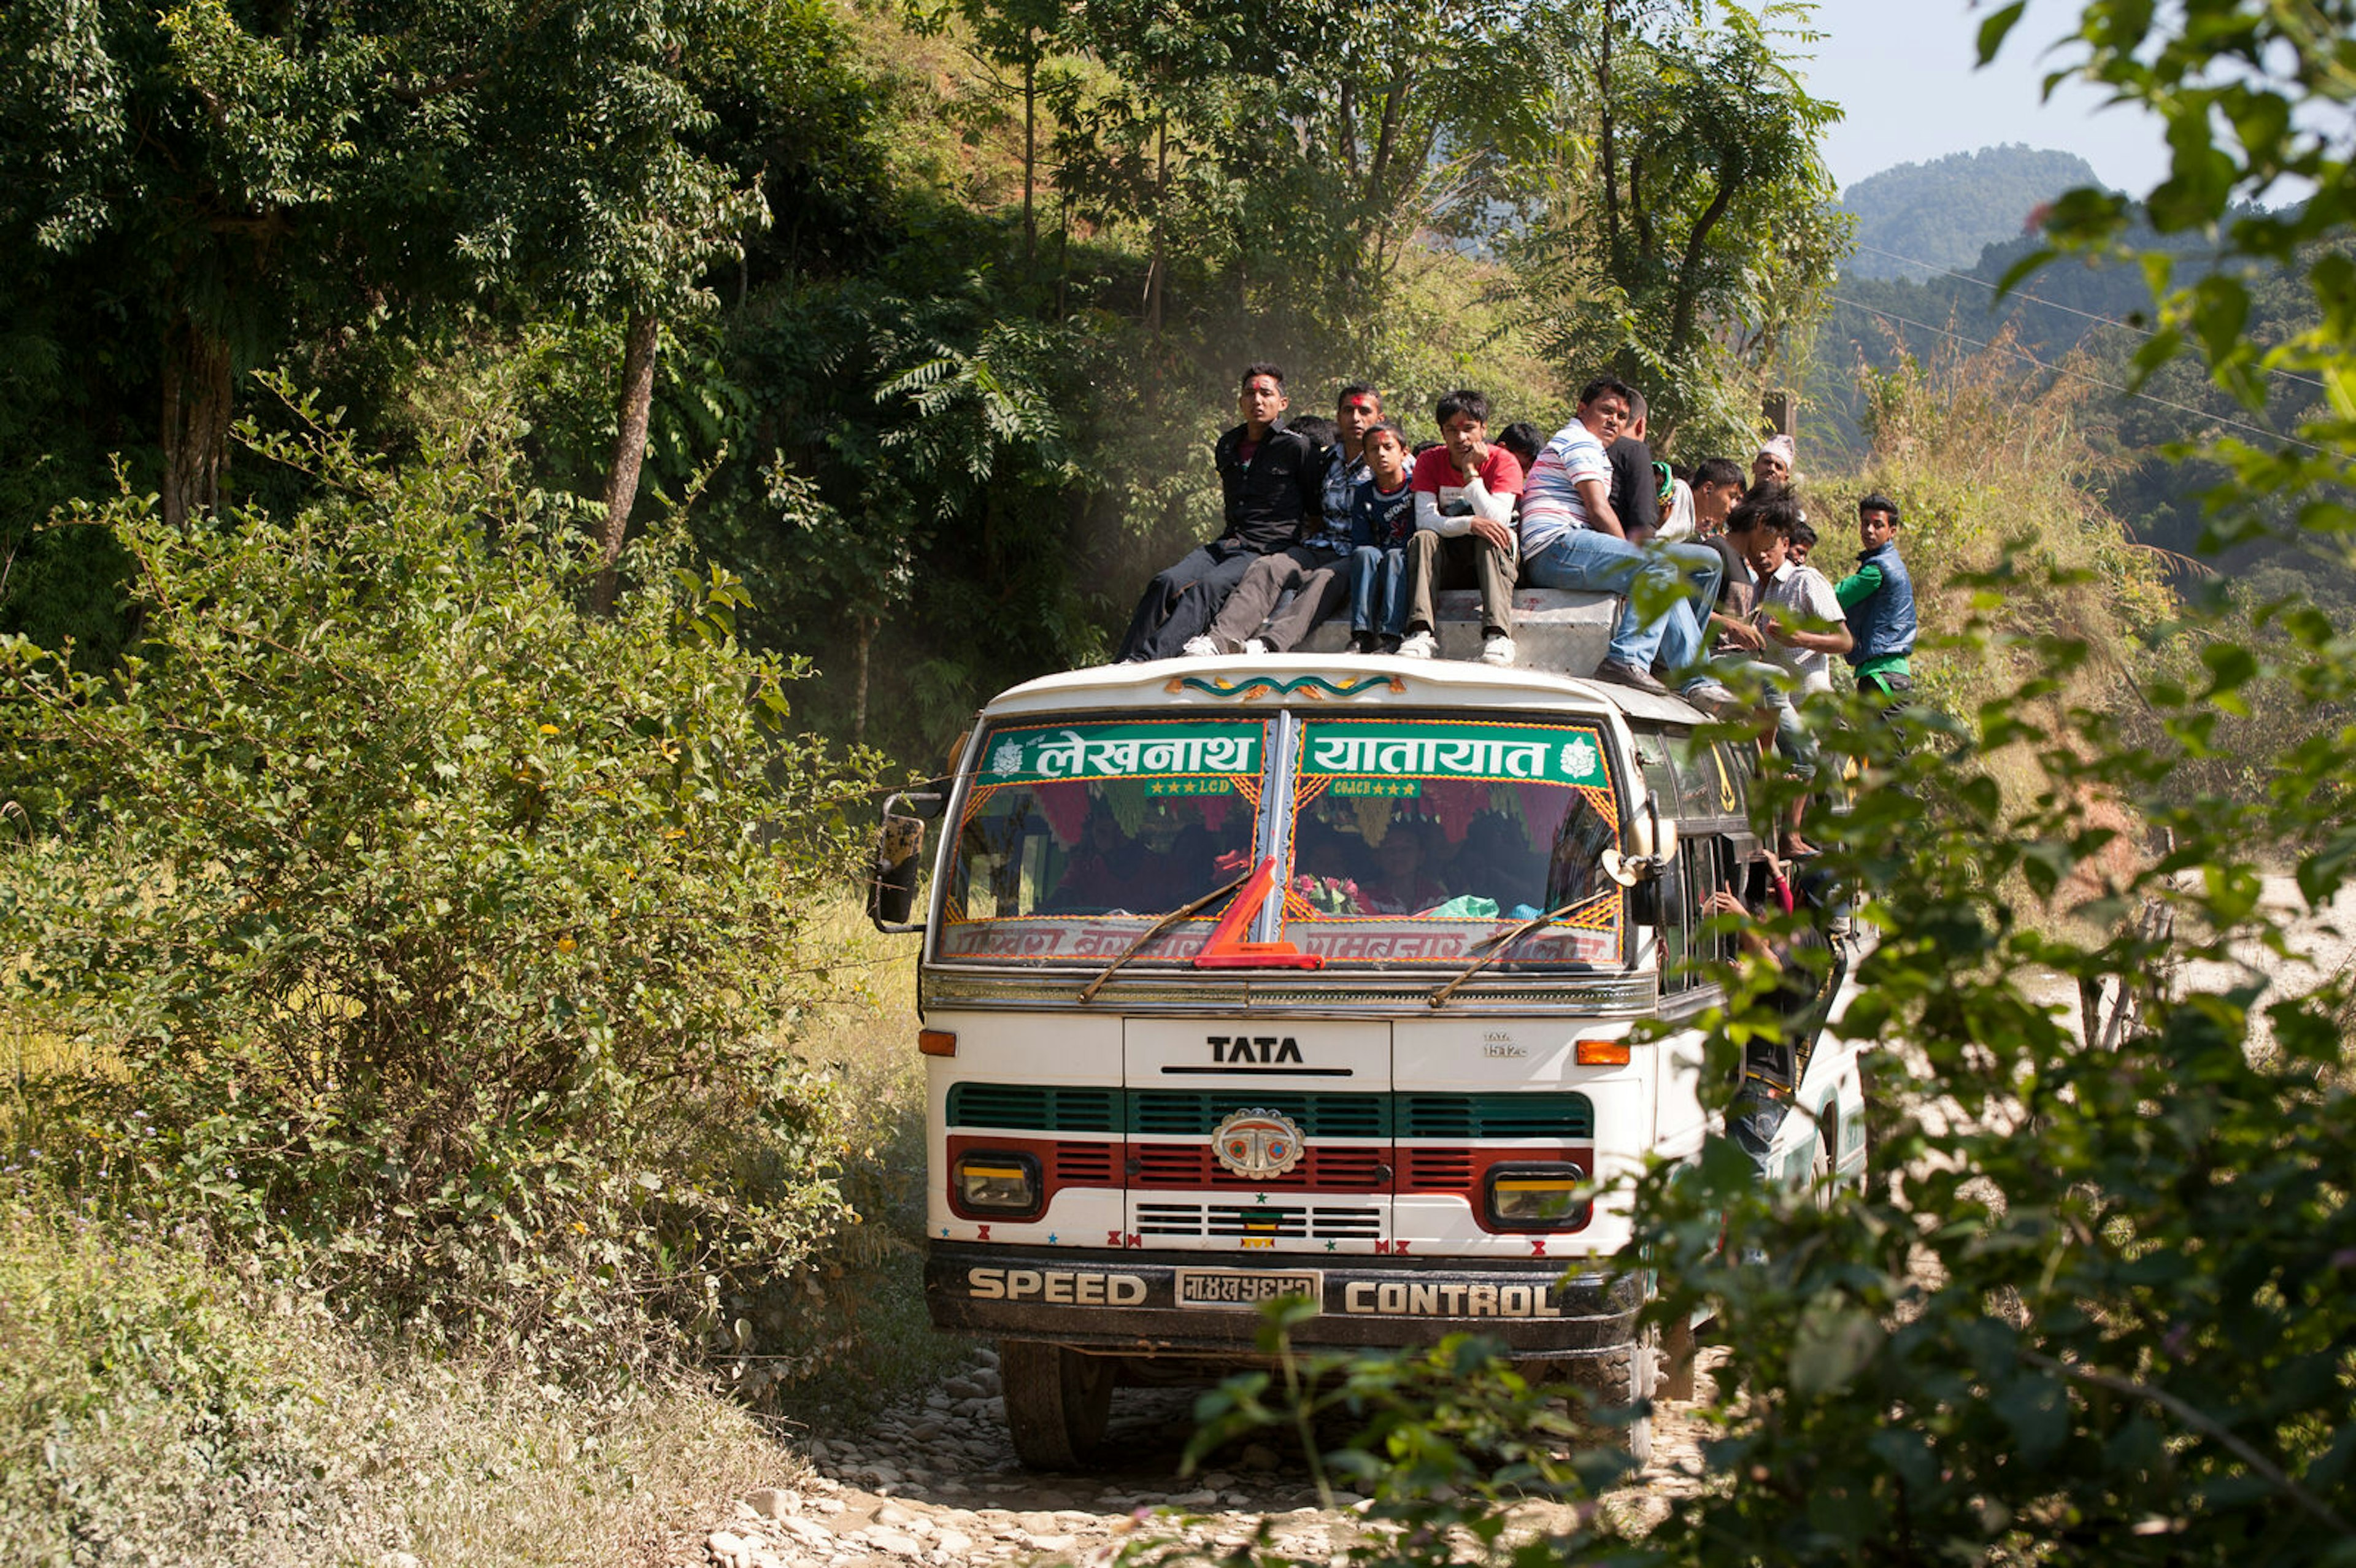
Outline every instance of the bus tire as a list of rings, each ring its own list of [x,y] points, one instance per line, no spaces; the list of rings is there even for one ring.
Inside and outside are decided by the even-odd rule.
[[[1001,1340],[999,1368],[1007,1421],[1017,1456],[1031,1468],[1069,1471],[1081,1467],[1102,1453],[1114,1383],[1114,1363],[1108,1359],[1087,1356],[1063,1346],[1036,1341]]]
[[[1696,1367],[1697,1338],[1691,1322],[1681,1318],[1671,1324],[1663,1335],[1660,1356],[1661,1366],[1658,1397],[1665,1401],[1691,1402],[1696,1396],[1697,1373]]]
[[[1635,1412],[1618,1422],[1615,1428],[1636,1469],[1647,1467],[1652,1455],[1653,1419],[1652,1403],[1659,1390],[1659,1356],[1655,1331],[1648,1329],[1638,1342],[1619,1347],[1601,1356],[1581,1359],[1569,1363],[1569,1381],[1590,1393],[1595,1412]]]

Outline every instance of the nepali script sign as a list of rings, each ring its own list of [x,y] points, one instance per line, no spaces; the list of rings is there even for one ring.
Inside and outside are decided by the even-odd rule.
[[[1082,724],[995,731],[991,737],[978,782],[986,784],[1182,774],[1258,774],[1264,726],[1258,722],[1226,723],[1189,720],[1162,722]]]
[[[1300,771],[1305,775],[1360,775],[1428,777],[1605,786],[1608,783],[1601,751],[1591,730],[1438,721],[1315,723],[1308,727]]]

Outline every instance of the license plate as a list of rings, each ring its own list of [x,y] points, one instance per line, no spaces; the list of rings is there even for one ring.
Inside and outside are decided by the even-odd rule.
[[[1253,1310],[1281,1296],[1305,1296],[1322,1309],[1322,1273],[1318,1271],[1274,1271],[1209,1269],[1177,1269],[1175,1275],[1177,1306],[1185,1308],[1236,1310]]]

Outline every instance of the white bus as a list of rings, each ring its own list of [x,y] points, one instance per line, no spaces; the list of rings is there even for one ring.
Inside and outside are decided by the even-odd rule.
[[[1317,1308],[1296,1339],[1314,1347],[1400,1347],[1476,1330],[1631,1405],[1655,1393],[1663,1359],[1636,1326],[1646,1284],[1611,1268],[1631,1225],[1615,1178],[1697,1154],[1705,1135],[1697,1019],[1721,993],[1684,962],[1698,944],[1731,945],[1696,912],[1755,863],[1748,745],[1698,737],[1708,719],[1682,701],[1543,672],[1460,662],[1317,656],[1190,660],[1087,669],[1020,685],[986,706],[940,787],[888,804],[872,913],[885,930],[922,929],[920,1043],[928,1065],[928,1306],[940,1329],[998,1338],[1007,1414],[1019,1456],[1042,1468],[1081,1466],[1102,1444],[1115,1383],[1166,1380],[1169,1361],[1248,1360],[1263,1302],[1296,1295]],[[1828,1031],[1780,1063],[1790,1108],[1761,1157],[1774,1180],[1861,1179],[1865,1123],[1855,1046]],[[920,878],[922,816],[942,823],[929,879]],[[1640,1460],[1650,1441],[1641,1415],[1628,1428]]]

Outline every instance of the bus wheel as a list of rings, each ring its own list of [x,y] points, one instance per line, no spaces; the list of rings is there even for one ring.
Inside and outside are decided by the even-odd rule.
[[[1099,1454],[1108,1427],[1115,1367],[1110,1360],[1085,1355],[1066,1347],[1036,1341],[1001,1340],[999,1368],[1008,1424],[1016,1453],[1025,1465],[1039,1469],[1071,1470],[1080,1467]]]
[[[1616,1424],[1616,1429],[1637,1470],[1649,1466],[1652,1452],[1653,1415],[1649,1405],[1659,1391],[1659,1355],[1655,1332],[1648,1329],[1637,1343],[1621,1346],[1599,1357],[1582,1358],[1569,1364],[1569,1381],[1591,1393],[1596,1413],[1635,1411]]]
[[[1695,1398],[1697,1382],[1696,1363],[1697,1338],[1691,1322],[1681,1318],[1671,1324],[1663,1336],[1660,1353],[1661,1368],[1657,1397],[1666,1401],[1690,1402]]]

